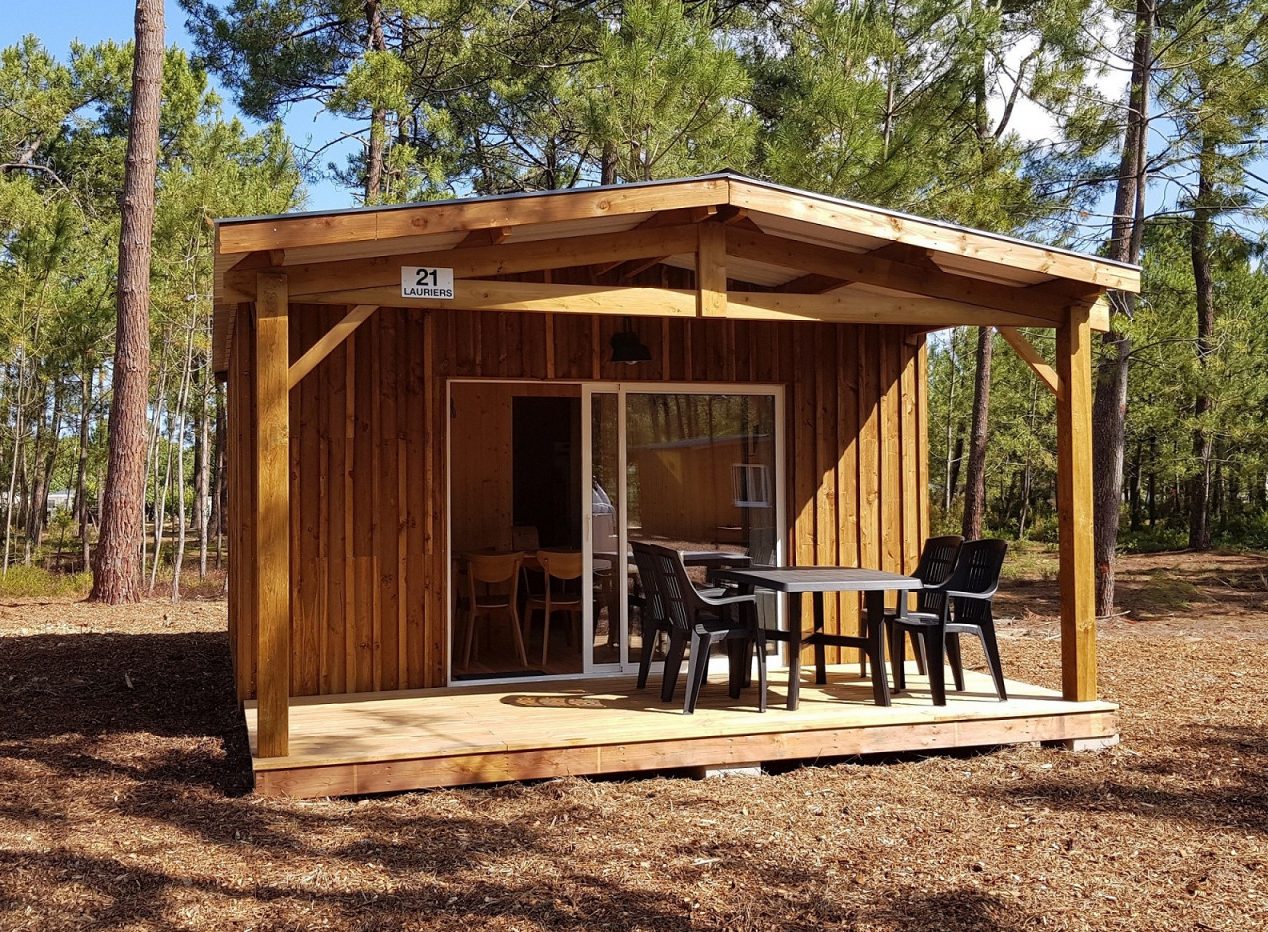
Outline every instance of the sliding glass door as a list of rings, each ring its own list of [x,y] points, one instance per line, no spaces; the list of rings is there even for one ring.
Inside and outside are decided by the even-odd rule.
[[[585,632],[591,651],[587,668],[596,672],[636,671],[643,646],[642,620],[638,612],[641,585],[628,548],[631,540],[646,540],[690,553],[690,575],[703,585],[712,565],[749,561],[759,564],[780,564],[782,407],[778,389],[683,385],[667,386],[630,383],[586,386],[583,393],[583,475],[590,480],[583,491],[585,520]],[[764,625],[777,625],[775,600],[766,596],[758,602]],[[656,644],[653,661],[663,661],[664,642]]]

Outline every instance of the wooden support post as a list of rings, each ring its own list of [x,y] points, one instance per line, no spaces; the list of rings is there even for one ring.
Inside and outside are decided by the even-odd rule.
[[[1085,702],[1097,698],[1097,678],[1091,439],[1091,336],[1089,303],[1072,306],[1057,332],[1056,362],[1060,388],[1057,404],[1058,420],[1058,497],[1061,615],[1062,677],[1064,699]]]
[[[699,238],[696,265],[698,304],[698,315],[705,317],[726,317],[728,309],[726,259],[726,226],[716,223],[703,223],[698,226]]]
[[[257,505],[256,528],[257,606],[257,632],[258,758],[288,755],[290,664],[289,463],[288,306],[287,277],[281,272],[262,272],[257,276],[255,393],[256,397]]]

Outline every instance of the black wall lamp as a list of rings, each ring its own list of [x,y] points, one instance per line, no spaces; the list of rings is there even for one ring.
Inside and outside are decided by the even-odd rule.
[[[612,352],[611,359],[612,363],[623,363],[631,365],[651,361],[652,355],[649,349],[641,340],[633,329],[631,317],[626,316],[624,322],[624,329],[613,334],[610,343]]]

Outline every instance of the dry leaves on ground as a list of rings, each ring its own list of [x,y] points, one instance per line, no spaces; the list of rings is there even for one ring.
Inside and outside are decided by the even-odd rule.
[[[149,604],[105,611],[73,602],[4,603],[0,612],[0,929],[748,929],[1243,929],[1268,926],[1268,723],[1263,682],[1268,665],[1268,622],[1248,570],[1231,599],[1194,601],[1195,618],[1176,611],[1150,622],[1112,622],[1102,633],[1102,683],[1106,696],[1123,704],[1123,745],[1109,753],[1079,754],[1035,747],[793,768],[760,778],[563,780],[354,800],[291,802],[252,797],[241,722],[232,699],[222,603]],[[1051,620],[1032,612],[1015,625],[1004,656],[1010,675],[1047,686],[1059,681],[1059,647]],[[1020,586],[1003,603],[1035,604]],[[1203,592],[1221,585],[1205,577],[1194,585]]]

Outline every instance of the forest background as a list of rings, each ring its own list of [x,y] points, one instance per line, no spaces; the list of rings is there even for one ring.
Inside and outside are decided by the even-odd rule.
[[[1111,556],[1116,549],[1268,547],[1268,277],[1262,263],[1268,195],[1268,0],[1109,3],[1097,0],[811,0],[807,2],[391,0],[186,0],[168,4],[149,305],[150,365],[142,590],[171,594],[223,585],[224,391],[209,368],[213,218],[676,177],[726,168],[798,187],[1144,264],[1141,298],[1114,296],[1113,329],[1098,346],[1095,454],[1100,612],[1112,609]],[[1,592],[85,591],[105,490],[120,222],[134,45],[116,40],[51,48],[35,34],[0,40],[0,514],[3,550]],[[939,527],[1046,542],[1055,539],[1055,421],[1052,398],[994,331],[959,327],[930,341],[930,494]],[[59,32],[74,27],[73,6],[58,8]],[[130,27],[131,4],[119,4],[121,33]],[[1051,335],[1028,334],[1043,351]]]

